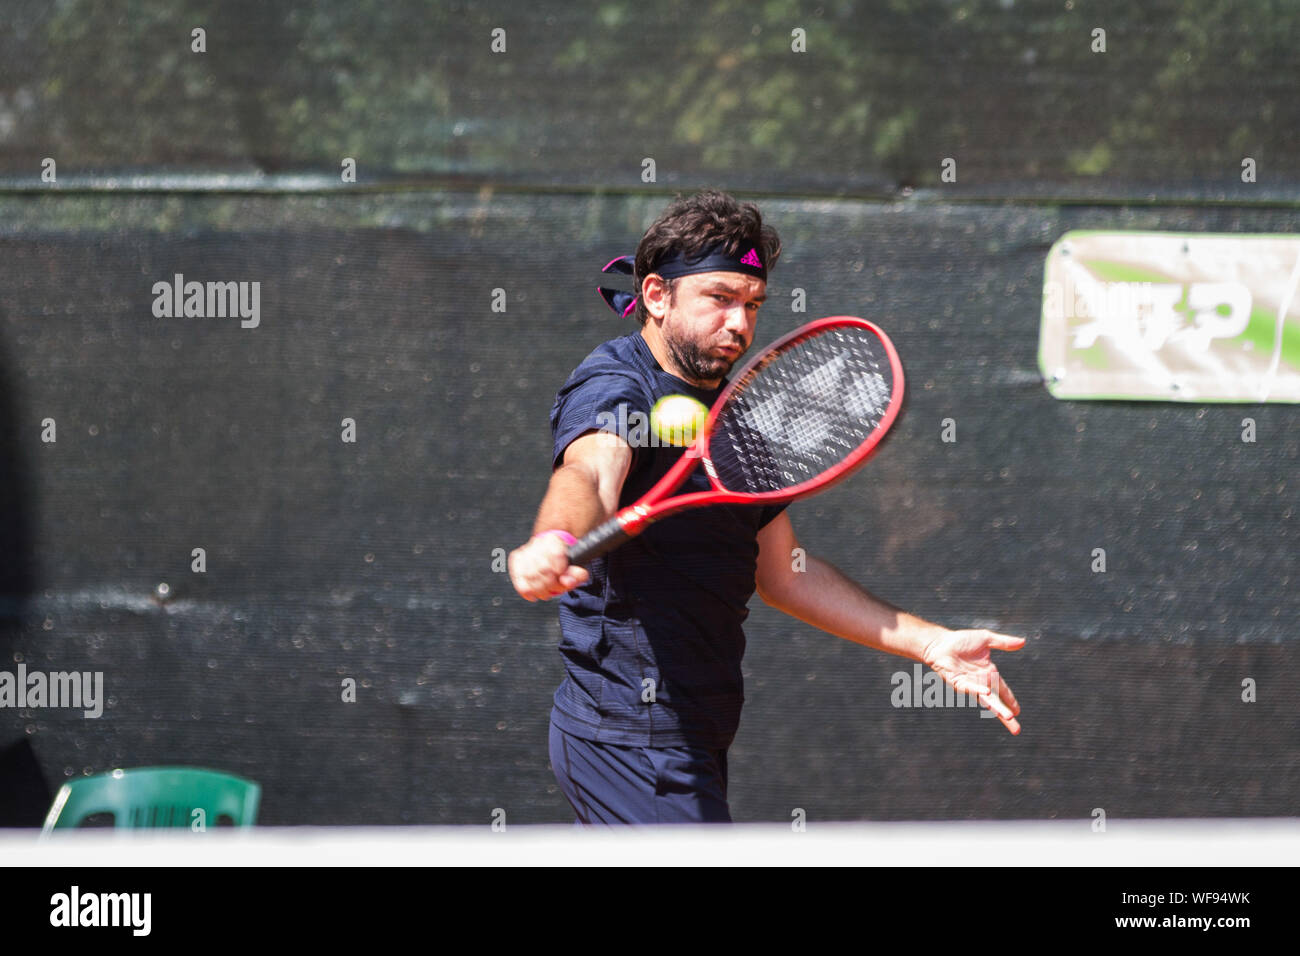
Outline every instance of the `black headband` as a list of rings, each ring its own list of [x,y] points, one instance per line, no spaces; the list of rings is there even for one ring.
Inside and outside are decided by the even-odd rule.
[[[752,247],[742,255],[731,255],[725,252],[724,247],[719,243],[704,250],[696,256],[689,258],[679,251],[660,261],[651,271],[665,279],[673,279],[688,275],[716,271],[738,272],[766,280],[767,270],[756,248]],[[633,293],[598,287],[598,291],[611,309],[621,316],[627,316],[633,311],[638,295]],[[635,257],[630,255],[616,258],[605,265],[601,272],[617,272],[628,275],[634,275]]]

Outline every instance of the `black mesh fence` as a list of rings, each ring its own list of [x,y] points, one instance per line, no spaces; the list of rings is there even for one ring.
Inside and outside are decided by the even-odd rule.
[[[550,401],[570,369],[597,343],[627,330],[594,292],[601,264],[634,244],[663,198],[451,193],[339,197],[36,196],[4,200],[0,289],[0,481],[5,501],[3,658],[7,669],[103,671],[107,704],[97,720],[68,709],[0,709],[4,740],[31,749],[49,787],[83,771],[174,762],[218,766],[262,781],[264,823],[479,823],[501,806],[515,823],[568,819],[545,755],[549,698],[561,675],[555,608],[520,601],[493,559],[525,537],[548,474]],[[1290,232],[1295,212],[1239,208],[999,207],[767,200],[763,207],[789,249],[771,277],[758,340],[768,342],[818,314],[859,314],[877,321],[895,340],[908,374],[906,409],[885,449],[853,479],[790,511],[801,541],[892,602],[950,626],[988,626],[1032,638],[1027,648],[1000,661],[1024,708],[1020,738],[969,711],[894,707],[895,675],[912,666],[810,629],[755,603],[748,631],[746,714],[733,752],[733,807],[739,820],[784,820],[799,806],[813,819],[1082,816],[1093,808],[1139,816],[1292,813],[1297,783],[1294,626],[1300,448],[1291,407],[1055,401],[1037,373],[1037,320],[1043,257],[1055,237],[1072,228]],[[154,283],[184,280],[261,283],[256,328],[238,318],[156,317]],[[1242,416],[1256,418],[1259,441],[1241,442]],[[796,288],[807,296],[807,315],[789,311]],[[1258,683],[1257,703],[1241,702],[1245,679]],[[1106,549],[1107,572],[1094,574],[1094,548]],[[955,421],[956,442],[942,441],[944,418]],[[206,573],[193,572],[194,548],[204,549]]]

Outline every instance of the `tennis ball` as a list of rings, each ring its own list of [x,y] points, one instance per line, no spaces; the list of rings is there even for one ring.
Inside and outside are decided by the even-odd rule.
[[[663,444],[684,446],[691,444],[703,429],[708,418],[709,410],[704,404],[689,396],[676,394],[665,396],[657,401],[651,411],[650,422],[652,432]]]

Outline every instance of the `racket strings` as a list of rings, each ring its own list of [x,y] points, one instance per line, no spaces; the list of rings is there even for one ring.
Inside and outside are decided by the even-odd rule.
[[[892,369],[883,342],[868,329],[857,326],[836,326],[789,346],[749,373],[720,413],[709,441],[711,464],[720,484],[729,490],[750,493],[778,492],[811,480],[841,464],[879,428],[893,394]]]

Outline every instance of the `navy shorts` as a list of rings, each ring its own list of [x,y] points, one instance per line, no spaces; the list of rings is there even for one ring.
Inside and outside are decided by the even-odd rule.
[[[664,748],[623,746],[594,742],[568,734],[551,722],[549,734],[550,761],[561,789],[577,816],[577,824],[732,823],[726,793],[727,783],[726,750],[689,746]]]

